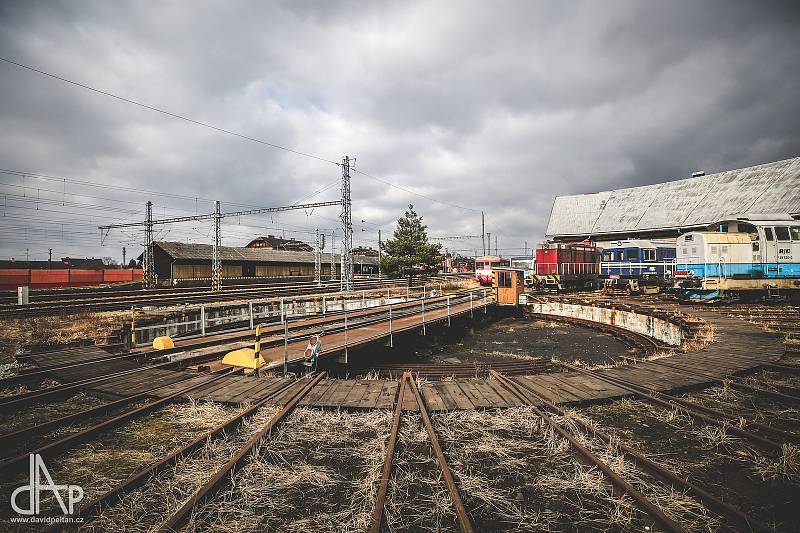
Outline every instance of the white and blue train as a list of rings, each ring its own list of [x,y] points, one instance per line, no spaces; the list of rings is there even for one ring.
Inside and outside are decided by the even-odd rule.
[[[800,222],[787,215],[752,215],[720,223],[718,232],[689,232],[677,238],[677,260],[675,268],[675,286],[680,296],[686,299],[747,299],[778,294],[785,294],[796,300],[800,294]]]
[[[668,286],[673,276],[676,260],[676,246],[674,242],[659,240],[648,240],[640,239],[618,241],[609,243],[603,247],[600,268],[600,277],[604,279],[605,286],[609,288],[621,288],[636,292],[645,287],[657,287]]]

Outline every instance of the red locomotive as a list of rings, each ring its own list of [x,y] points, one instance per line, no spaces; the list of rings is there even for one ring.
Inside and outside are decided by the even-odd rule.
[[[564,243],[544,242],[537,246],[535,258],[535,272],[533,276],[534,285],[541,289],[558,290],[564,290],[590,288],[596,287],[599,273],[601,251],[595,246],[587,242],[575,243]]]

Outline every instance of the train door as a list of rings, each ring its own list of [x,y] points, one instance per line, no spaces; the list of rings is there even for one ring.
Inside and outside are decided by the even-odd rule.
[[[789,226],[775,226],[774,229],[777,246],[777,264],[778,269],[776,275],[781,278],[791,276],[793,268],[793,261],[792,238]]]
[[[788,265],[788,271],[787,275],[791,277],[800,277],[800,226],[790,226],[791,243],[791,256],[790,265]]]
[[[764,273],[765,277],[777,277],[778,273],[778,265],[777,242],[773,227],[765,226],[762,229],[763,235],[761,241],[761,252],[762,262],[764,265]]]

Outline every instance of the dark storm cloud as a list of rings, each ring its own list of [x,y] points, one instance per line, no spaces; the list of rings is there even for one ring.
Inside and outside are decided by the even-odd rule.
[[[711,172],[800,155],[798,28],[800,12],[795,2],[341,2],[194,2],[190,3],[112,2],[8,3],[0,4],[0,54],[70,78],[238,132],[339,161],[343,153],[357,156],[357,168],[441,201],[486,210],[488,229],[499,236],[500,247],[518,247],[542,237],[554,195],[597,191],[685,177],[699,167]],[[203,198],[218,198],[226,205],[277,205],[297,200],[338,179],[338,167],[216,133],[0,63],[0,167],[36,171]],[[430,202],[355,174],[353,188],[357,240],[373,240],[377,224],[389,231],[407,203],[414,202],[435,235],[478,233],[480,215]],[[238,244],[261,227],[287,225],[293,228],[334,227],[337,212],[320,210],[238,225],[226,220],[227,243]],[[20,255],[27,246],[3,234],[0,255]],[[167,237],[203,239],[209,229],[200,226],[171,232]],[[194,209],[192,201],[153,199],[164,208]],[[106,254],[90,241],[73,245],[91,255]],[[312,199],[334,199],[339,191],[335,185]],[[449,247],[475,249],[475,241],[446,243]],[[137,210],[146,197],[128,195],[132,208]],[[209,210],[208,201],[198,201],[198,210]]]

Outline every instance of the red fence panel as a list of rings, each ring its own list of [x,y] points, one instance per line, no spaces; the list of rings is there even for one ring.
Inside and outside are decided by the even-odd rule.
[[[141,279],[141,270],[131,269],[108,269],[103,271],[103,279],[104,283],[127,282],[136,281],[136,274],[138,271],[138,279]]]
[[[54,288],[76,286],[94,286],[106,283],[134,282],[142,280],[142,269],[113,269],[105,270],[61,269],[43,270],[35,269],[31,270],[25,269],[9,269],[0,271],[0,290],[14,290],[21,286],[29,286],[33,288]]]
[[[73,269],[68,271],[69,273],[69,286],[88,286],[101,285],[103,282],[103,270],[93,270]]]
[[[16,290],[16,287],[28,285],[29,279],[29,271],[26,269],[9,269],[7,270],[0,270],[0,290]]]
[[[43,288],[66,287],[68,282],[68,270],[39,270],[33,269],[30,273],[30,288]]]

